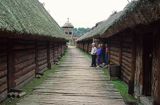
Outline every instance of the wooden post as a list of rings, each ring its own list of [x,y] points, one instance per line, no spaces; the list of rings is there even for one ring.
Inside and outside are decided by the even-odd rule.
[[[47,44],[47,68],[50,69],[51,69],[51,65],[50,56],[50,44],[51,46],[50,40]]]
[[[38,41],[35,41],[35,65],[36,63],[35,75],[39,72],[38,63]]]
[[[136,41],[135,34],[132,34],[132,63],[131,68],[132,72],[131,70],[131,76],[129,82],[129,86],[128,93],[132,95],[134,94],[134,83],[135,75],[135,71],[136,67],[135,69],[136,61],[136,47],[135,43]]]
[[[8,76],[7,74],[8,86],[8,91],[11,91],[9,90],[15,87],[15,78],[14,74],[15,70],[14,63],[14,56],[15,58],[13,49],[14,45],[14,41],[12,39],[8,39],[8,46],[7,51],[8,55],[7,60],[8,61],[7,64],[8,62],[7,69],[8,69],[7,72]]]

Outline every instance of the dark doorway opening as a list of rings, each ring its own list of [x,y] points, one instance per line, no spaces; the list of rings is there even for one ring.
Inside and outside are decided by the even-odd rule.
[[[150,34],[146,35],[144,35],[143,40],[143,95],[147,96],[151,96],[152,86],[152,64],[153,48],[153,36]]]

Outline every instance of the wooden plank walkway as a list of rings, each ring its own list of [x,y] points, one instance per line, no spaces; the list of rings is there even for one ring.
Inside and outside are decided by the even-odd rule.
[[[84,56],[80,51],[75,48],[69,48],[68,53],[65,60],[60,64],[58,69],[55,74],[50,76],[45,82],[38,87],[36,87],[32,95],[30,95],[21,100],[17,105],[125,105],[121,96],[119,92],[115,89],[113,85],[109,80],[108,78],[107,81],[103,74],[103,71],[93,68],[89,67],[90,63]]]

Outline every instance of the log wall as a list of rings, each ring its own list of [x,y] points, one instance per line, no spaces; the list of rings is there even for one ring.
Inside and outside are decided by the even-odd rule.
[[[111,64],[115,64],[120,65],[121,61],[120,63],[121,52],[120,39],[119,35],[118,37],[116,37],[118,36],[114,37],[110,39],[108,44],[109,48],[109,54],[110,62]]]
[[[36,59],[37,63],[37,67],[38,71],[37,72],[41,73],[45,71],[46,70],[48,65],[47,62],[47,42],[38,42],[37,45],[37,55]]]
[[[1,39],[0,44],[0,101],[1,101],[6,98],[7,94],[7,88],[8,90],[7,85],[7,45],[6,47],[7,43],[7,40],[5,39]]]
[[[124,34],[126,35],[123,35],[122,39],[121,50],[122,50],[121,53],[122,54],[121,57],[122,55],[121,62],[121,76],[122,80],[124,80],[128,85],[130,78],[131,80],[132,67],[133,63],[132,65],[133,61],[132,63],[133,55],[133,49],[132,51],[133,47],[133,43],[134,45],[133,38],[131,35]]]

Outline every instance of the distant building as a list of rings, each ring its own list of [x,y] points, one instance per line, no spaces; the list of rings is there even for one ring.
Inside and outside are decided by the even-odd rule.
[[[62,27],[62,28],[66,36],[69,41],[69,45],[75,45],[74,40],[74,34],[73,33],[74,27],[69,21],[69,17],[67,21]]]

